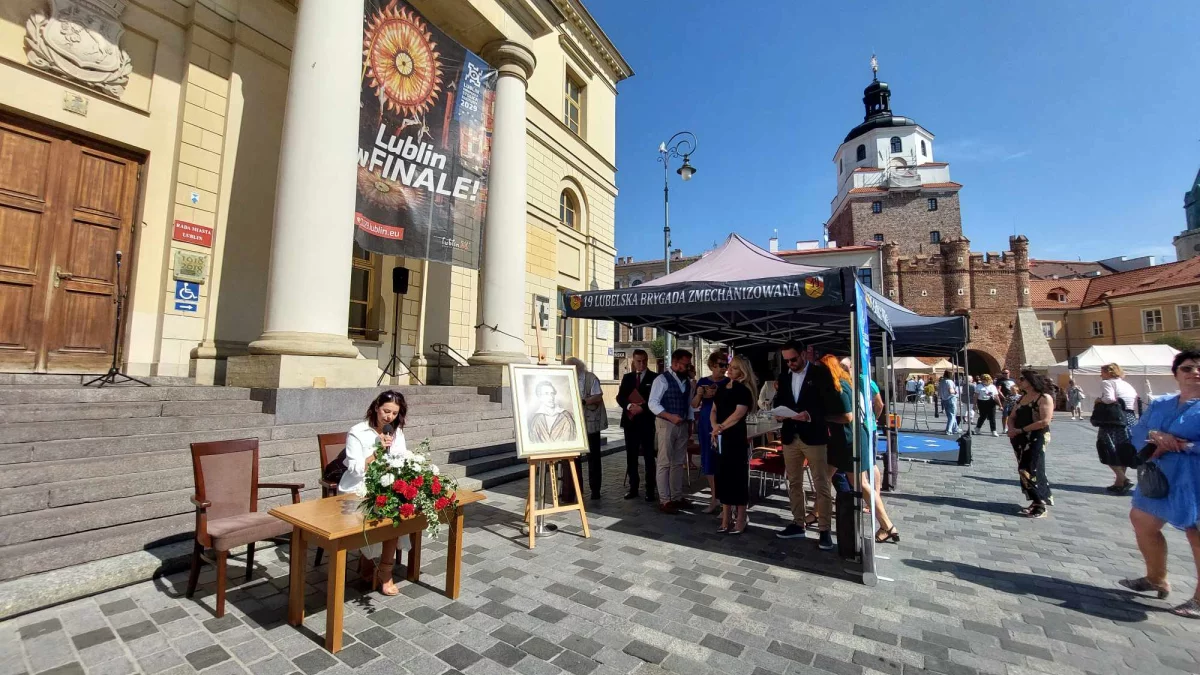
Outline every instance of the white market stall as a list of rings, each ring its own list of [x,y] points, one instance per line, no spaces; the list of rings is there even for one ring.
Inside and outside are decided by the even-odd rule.
[[[1147,344],[1143,345],[1095,345],[1078,355],[1078,369],[1070,370],[1068,361],[1057,363],[1049,369],[1049,374],[1064,391],[1068,379],[1073,378],[1092,402],[1101,392],[1101,366],[1116,362],[1122,369],[1125,380],[1135,388],[1146,402],[1152,397],[1172,393],[1179,389],[1171,371],[1171,363],[1177,351],[1168,345]],[[1090,404],[1085,404],[1085,409],[1090,409]]]

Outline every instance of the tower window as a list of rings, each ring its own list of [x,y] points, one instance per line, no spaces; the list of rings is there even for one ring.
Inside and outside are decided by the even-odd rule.
[[[877,233],[873,235],[873,240],[877,242],[884,242],[884,235],[881,233]]]
[[[898,153],[902,152],[902,143],[900,138],[895,136],[890,139],[891,151],[893,153]]]
[[[872,204],[872,213],[877,214],[882,213],[883,205],[881,201],[873,201]]]
[[[926,143],[923,139],[921,142],[920,140],[920,151],[922,156],[927,156],[927,150]]]
[[[860,144],[857,148],[856,153],[856,161],[861,161],[865,160],[866,156],[866,148],[864,144]]]
[[[872,269],[868,267],[869,268],[860,268],[856,271],[858,279],[862,285],[868,288],[873,288],[872,283]]]
[[[940,231],[931,231],[929,238],[931,244],[941,244],[941,238]]]
[[[844,167],[843,160],[842,158],[839,158],[839,175],[842,175]]]
[[[927,199],[927,209],[930,211],[934,211],[938,210],[938,202],[937,198],[932,197]]]

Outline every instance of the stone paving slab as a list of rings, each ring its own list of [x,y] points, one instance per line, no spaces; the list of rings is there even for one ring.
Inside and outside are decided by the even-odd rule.
[[[786,497],[775,493],[751,509],[751,528],[741,536],[718,535],[715,518],[696,512],[665,517],[643,500],[621,500],[624,456],[606,457],[604,499],[589,504],[592,539],[583,539],[577,518],[557,517],[561,532],[528,551],[519,532],[523,484],[507,485],[467,511],[462,594],[456,602],[443,597],[445,542],[426,542],[423,581],[388,599],[355,582],[346,591],[344,650],[333,656],[323,650],[325,569],[311,569],[307,579],[305,623],[298,629],[285,624],[288,563],[286,545],[259,553],[254,580],[231,587],[225,618],[213,618],[213,571],[206,568],[195,600],[182,598],[186,574],[163,577],[0,623],[0,675],[94,673],[253,673],[257,675],[392,673],[420,675],[509,673],[642,674],[831,675],[1104,675],[1200,673],[1200,624],[1171,616],[1166,602],[1130,596],[1113,582],[1143,569],[1127,522],[1128,500],[1103,493],[1111,474],[1095,460],[1094,431],[1083,423],[1057,420],[1047,458],[1056,503],[1048,520],[1022,519],[1013,459],[1004,438],[977,437],[974,467],[905,463],[899,492],[884,496],[903,540],[879,547],[880,585],[869,589],[849,578],[841,561],[816,547],[815,537],[781,542],[773,534],[786,523]],[[1167,531],[1176,602],[1194,590],[1194,567],[1182,533]],[[232,565],[230,578],[242,581],[240,567]]]

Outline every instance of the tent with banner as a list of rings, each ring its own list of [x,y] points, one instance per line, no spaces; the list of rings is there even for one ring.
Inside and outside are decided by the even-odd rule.
[[[734,350],[760,345],[780,345],[795,338],[820,349],[852,355],[857,375],[854,382],[855,419],[860,432],[853,434],[857,471],[872,471],[873,452],[860,452],[861,437],[870,438],[875,424],[866,404],[869,388],[871,353],[887,354],[894,334],[893,315],[897,316],[912,338],[911,345],[947,343],[951,332],[943,318],[918,317],[860,284],[854,268],[820,268],[789,263],[733,234],[720,246],[686,268],[635,287],[564,294],[561,305],[567,317],[619,322],[641,327],[658,327],[685,338],[694,337],[726,344]],[[864,583],[874,583],[873,503],[867,520],[857,524],[857,539]],[[940,353],[952,354],[957,347],[945,346]],[[966,324],[955,316],[962,332]]]
[[[1092,402],[1100,395],[1102,387],[1100,373],[1102,365],[1116,363],[1121,367],[1126,381],[1134,387],[1146,402],[1153,396],[1172,393],[1178,390],[1178,385],[1171,372],[1171,365],[1177,350],[1168,345],[1147,344],[1143,345],[1096,345],[1089,348],[1078,356],[1078,367],[1071,371],[1069,360],[1050,366],[1049,375],[1064,389],[1069,378],[1073,378]],[[1085,409],[1090,409],[1091,404],[1085,404]]]

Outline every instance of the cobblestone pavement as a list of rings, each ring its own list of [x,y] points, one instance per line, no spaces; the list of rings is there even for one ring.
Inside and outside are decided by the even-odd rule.
[[[751,510],[752,529],[740,537],[718,535],[711,515],[660,515],[646,501],[622,501],[623,455],[606,458],[604,500],[591,505],[592,539],[583,539],[569,516],[558,518],[564,530],[527,551],[518,530],[524,485],[508,485],[468,511],[462,597],[452,602],[440,594],[445,544],[427,544],[422,585],[402,584],[403,593],[394,599],[347,588],[345,650],[332,656],[319,647],[324,624],[324,569],[309,575],[309,613],[302,631],[286,625],[286,547],[260,552],[256,579],[230,592],[227,617],[212,619],[212,572],[195,601],[180,598],[186,575],[178,574],[0,623],[0,675],[23,673],[325,673],[572,673],[577,675],[618,673],[911,675],[915,673],[1029,675],[1200,673],[1200,625],[1163,611],[1193,592],[1195,576],[1182,533],[1168,532],[1175,593],[1169,602],[1133,597],[1114,585],[1120,577],[1141,575],[1141,565],[1127,522],[1128,500],[1103,493],[1112,475],[1095,461],[1092,428],[1060,418],[1055,425],[1048,459],[1056,503],[1048,520],[1022,520],[1012,457],[1004,438],[978,437],[973,467],[914,464],[902,476],[901,492],[885,498],[903,536],[901,544],[881,546],[880,585],[871,589],[841,578],[839,562],[816,548],[815,539],[781,541],[772,536],[782,522],[782,494]]]

